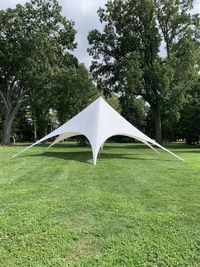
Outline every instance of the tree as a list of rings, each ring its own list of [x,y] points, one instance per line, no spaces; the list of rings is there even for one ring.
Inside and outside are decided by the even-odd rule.
[[[163,41],[165,42],[166,48],[167,57],[170,58],[172,49],[174,44],[174,40],[181,35],[184,35],[186,31],[187,33],[188,28],[191,24],[191,17],[188,11],[192,9],[193,5],[193,0],[182,0],[184,1],[176,0],[155,0],[156,8],[156,15],[159,25],[159,29],[160,29],[162,33]]]
[[[158,0],[160,1],[146,0],[137,1],[129,0],[125,1],[121,0],[107,1],[105,9],[100,8],[98,12],[100,20],[104,25],[103,34],[96,30],[92,30],[87,37],[91,46],[88,50],[93,59],[91,70],[96,81],[99,89],[104,91],[104,95],[113,92],[120,92],[129,96],[141,96],[150,106],[155,120],[156,138],[157,142],[162,143],[162,135],[161,116],[170,110],[179,110],[186,94],[192,83],[193,78],[197,75],[196,64],[197,47],[194,39],[195,39],[191,16],[189,12],[193,1],[187,0]],[[161,58],[159,53],[161,41],[166,43],[167,58]]]
[[[66,54],[66,51],[74,49],[77,45],[74,43],[75,33],[73,22],[66,20],[61,14],[61,8],[58,4],[57,0],[32,0],[24,5],[18,5],[13,9],[1,10],[0,13],[0,98],[3,103],[3,113],[4,119],[2,144],[10,144],[10,137],[13,121],[23,100],[26,99],[32,95],[37,94],[39,90],[45,90],[46,86],[53,75],[61,55]]]
[[[71,67],[65,67],[70,65],[69,64],[68,60],[64,60],[63,65],[56,74],[55,79],[54,102],[53,107],[57,110],[59,123],[63,123],[79,112],[95,99],[97,96],[97,90],[92,80],[91,76],[89,72],[83,64],[79,64],[75,65],[71,64]]]
[[[70,56],[71,57],[63,57],[60,68],[58,70],[54,78],[54,85],[55,85],[53,94],[54,102],[53,108],[57,111],[58,120],[61,124],[65,122],[78,113],[94,100],[98,97],[98,93],[97,89],[92,80],[91,75],[87,69],[84,64],[78,64],[78,61],[74,57]],[[75,138],[78,144],[79,145],[84,146],[88,143],[84,136],[79,136]]]
[[[28,141],[33,140],[32,127],[30,118],[26,108],[22,106],[20,106],[18,113],[17,113],[14,121],[13,124],[11,138],[12,136],[12,142],[15,143],[15,141]]]
[[[127,95],[125,95],[120,97],[120,100],[122,112],[121,111],[122,116],[128,120],[129,122],[142,131],[145,131],[146,121],[146,117],[149,109],[145,102],[142,98],[137,98],[134,96],[131,97]]]
[[[122,109],[121,108],[120,97],[115,94],[110,95],[112,96],[106,98],[106,100],[110,106],[111,105],[118,113],[121,113]]]
[[[200,134],[200,78],[195,84],[190,91],[190,94],[188,94],[187,101],[182,109],[180,113],[180,120],[176,128],[176,132],[177,136],[181,136],[181,138],[185,138],[188,144],[197,143],[199,142]]]

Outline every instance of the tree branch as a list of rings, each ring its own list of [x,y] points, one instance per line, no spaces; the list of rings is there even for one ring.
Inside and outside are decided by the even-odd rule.
[[[11,113],[11,115],[13,118],[16,114],[18,110],[20,105],[23,98],[23,93],[24,91],[22,87],[20,91],[21,92],[19,92],[16,104]]]

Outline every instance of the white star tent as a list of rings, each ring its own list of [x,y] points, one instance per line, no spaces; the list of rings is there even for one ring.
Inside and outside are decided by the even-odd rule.
[[[181,160],[184,160],[159,144],[144,134],[131,124],[118,113],[101,97],[100,97],[92,103],[87,107],[71,119],[61,126],[49,134],[23,150],[16,154],[14,157],[33,146],[46,140],[53,137],[58,136],[55,140],[50,146],[51,146],[67,138],[79,135],[84,135],[89,141],[91,145],[93,157],[93,162],[96,166],[96,162],[99,151],[107,139],[113,136],[120,135],[130,137],[142,142],[157,152],[159,152],[152,147],[152,144],[166,151]]]

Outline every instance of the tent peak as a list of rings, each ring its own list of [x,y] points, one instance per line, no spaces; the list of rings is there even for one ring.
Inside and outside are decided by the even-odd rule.
[[[101,100],[105,101],[103,97],[101,96],[97,98],[96,101],[103,101]]]
[[[100,97],[99,97],[92,103],[90,104],[97,107],[98,107],[98,109],[101,107],[105,107],[105,105],[108,106],[109,106],[109,105],[101,95]]]

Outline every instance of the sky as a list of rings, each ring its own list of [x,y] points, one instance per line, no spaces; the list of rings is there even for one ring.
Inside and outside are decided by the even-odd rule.
[[[98,18],[97,11],[99,7],[103,7],[108,0],[58,0],[58,1],[62,7],[62,11],[63,15],[67,17],[67,19],[73,20],[75,23],[75,29],[77,30],[76,41],[78,45],[77,49],[74,51],[74,55],[78,58],[80,63],[84,63],[88,68],[91,63],[91,59],[87,53],[88,43],[87,38],[88,32],[92,29],[96,28],[100,30],[103,29],[101,25]],[[24,4],[28,0],[0,0],[0,9],[4,9],[9,7],[12,8],[18,3]],[[194,8],[193,13],[200,13],[200,0],[194,0]],[[164,53],[164,49],[161,46],[161,54]]]

